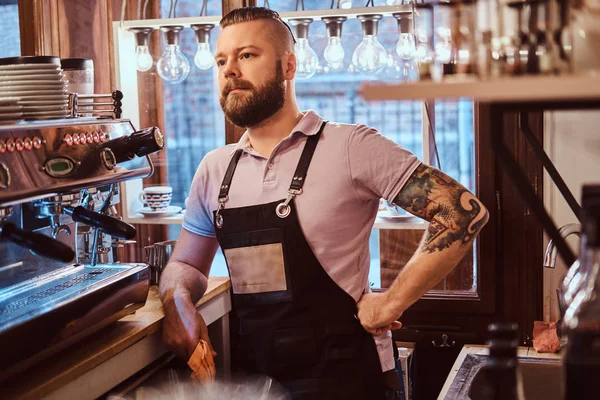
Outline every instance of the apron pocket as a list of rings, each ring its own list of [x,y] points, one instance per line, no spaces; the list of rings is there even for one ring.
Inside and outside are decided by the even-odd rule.
[[[361,358],[363,350],[362,343],[363,337],[362,332],[353,325],[347,324],[349,325],[338,325],[328,326],[326,329],[326,359],[329,361],[341,361],[356,360]]]
[[[245,305],[266,305],[290,302],[292,298],[291,278],[287,267],[285,251],[283,243],[283,230],[275,228],[225,236],[220,241],[230,274],[233,294]]]
[[[233,292],[236,294],[251,294],[283,291],[287,290],[285,265],[283,253],[283,247],[281,243],[272,243],[245,247],[233,248],[224,250],[224,254],[230,270]]]
[[[269,370],[276,376],[287,376],[292,377],[298,374],[303,375],[306,370],[312,370],[319,361],[317,341],[314,330],[310,328],[301,328],[297,329],[279,330],[273,333],[272,350],[272,356],[269,363]]]

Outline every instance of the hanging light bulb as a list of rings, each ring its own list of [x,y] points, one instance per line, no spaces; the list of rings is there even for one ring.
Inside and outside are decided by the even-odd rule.
[[[317,71],[319,66],[318,57],[315,51],[310,46],[308,39],[308,32],[310,23],[314,20],[310,18],[303,18],[301,19],[293,19],[289,20],[290,24],[294,27],[297,42],[295,46],[295,52],[297,60],[296,73],[296,77],[303,79],[310,79]]]
[[[131,28],[128,30],[135,34],[136,44],[136,69],[141,72],[145,72],[151,69],[153,65],[153,60],[148,48],[150,35],[154,28]]]
[[[210,49],[210,31],[214,28],[214,24],[197,24],[189,26],[195,31],[198,48],[194,58],[194,62],[197,67],[202,70],[208,70],[213,66],[214,62],[214,58],[212,53]]]
[[[324,51],[324,57],[330,67],[334,69],[342,68],[345,55],[344,49],[341,43],[342,26],[343,22],[347,20],[347,17],[343,16],[336,16],[334,17],[324,17],[321,19],[325,22],[328,35],[328,43]]]
[[[345,9],[349,9],[352,8],[352,0],[339,0],[339,8]]]
[[[399,39],[396,46],[396,52],[398,56],[405,60],[409,60],[413,58],[416,51],[415,38],[413,32],[413,28],[412,24],[413,20],[411,12],[393,13],[393,15],[397,20],[399,32]]]
[[[185,56],[181,51],[179,45],[179,34],[183,27],[184,26],[168,26],[160,28],[164,33],[166,44],[165,50],[157,63],[157,70],[159,75],[165,82],[174,83],[182,82],[188,75],[190,71],[190,66],[189,62]]]
[[[363,37],[362,41],[355,50],[352,57],[352,62],[357,70],[365,74],[374,75],[378,74],[384,69],[387,64],[387,54],[385,48],[381,45],[377,39],[377,34],[378,22],[382,17],[381,13],[373,15],[358,15],[357,18],[362,22]]]

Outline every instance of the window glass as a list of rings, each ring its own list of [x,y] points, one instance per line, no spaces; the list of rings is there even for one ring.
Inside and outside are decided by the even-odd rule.
[[[19,17],[17,0],[4,1],[0,0],[0,57],[12,57],[21,56],[19,26]]]

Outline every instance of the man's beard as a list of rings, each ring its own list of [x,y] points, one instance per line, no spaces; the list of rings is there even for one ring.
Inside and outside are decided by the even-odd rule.
[[[240,127],[252,127],[256,126],[273,115],[283,107],[285,100],[285,82],[283,74],[281,60],[277,60],[275,77],[265,83],[257,88],[248,81],[234,79],[229,81],[222,91],[220,99],[220,103],[225,115],[229,121]],[[229,93],[232,89],[246,89],[245,92]]]

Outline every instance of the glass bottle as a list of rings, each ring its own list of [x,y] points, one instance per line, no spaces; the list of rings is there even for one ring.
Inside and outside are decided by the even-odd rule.
[[[600,25],[598,22],[600,19],[600,0],[576,0],[571,8],[572,52],[572,67],[574,73],[584,75],[590,75],[597,76],[600,72],[600,51],[598,51],[598,45],[600,42]]]
[[[477,52],[474,23],[474,16],[475,10],[473,1],[469,0],[462,0],[461,2],[453,1],[445,3],[440,3],[439,6],[450,8],[449,13],[449,17],[444,18],[450,23],[448,25],[438,29],[438,40],[436,44],[436,53],[437,59],[443,63],[443,67],[444,75],[468,75],[476,72]],[[444,37],[444,32],[448,37]],[[443,28],[448,29],[446,32]]]
[[[434,33],[434,18],[433,5],[426,3],[418,3],[414,5],[418,11],[415,15],[415,25],[416,49],[415,58],[417,62],[417,66],[420,80],[426,80],[431,79],[431,68],[435,59],[434,51],[432,46]]]
[[[548,4],[547,0],[538,0],[531,4],[530,19],[530,25],[529,30],[531,33],[532,46],[530,52],[530,62],[528,66],[528,73],[539,74],[548,74],[552,73],[554,68],[552,60],[551,47],[551,43],[548,37],[547,30],[547,26]]]
[[[469,390],[469,399],[474,400],[524,400],[523,386],[517,357],[518,341],[518,325],[513,323],[495,323],[488,326],[489,338],[487,343],[489,350],[489,355],[485,364],[479,371],[473,380]]]
[[[595,380],[600,374],[600,228],[600,197],[598,185],[588,185],[583,187],[583,198],[587,200],[582,202],[582,246],[580,252],[580,268],[585,272],[585,277],[578,292],[566,312],[563,325],[568,337],[564,360],[566,382],[565,391],[565,400],[585,400],[597,398],[597,385]]]

